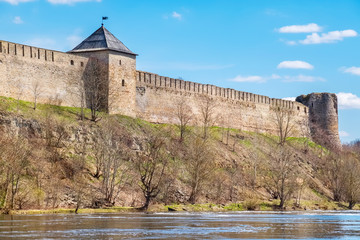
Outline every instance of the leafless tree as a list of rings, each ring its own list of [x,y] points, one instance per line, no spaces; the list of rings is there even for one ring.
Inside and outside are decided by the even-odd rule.
[[[83,77],[85,91],[85,97],[87,105],[90,109],[91,113],[91,121],[97,121],[99,111],[103,110],[107,110],[108,88],[108,83],[105,63],[102,61],[94,58],[90,58],[87,64]]]
[[[210,145],[208,139],[204,139],[197,136],[192,136],[187,145],[185,156],[185,167],[188,174],[189,184],[190,182],[191,191],[190,196],[188,201],[193,204],[195,203],[203,185],[212,173],[214,169],[214,160]]]
[[[342,185],[343,197],[346,202],[348,202],[348,208],[351,209],[355,206],[356,203],[360,201],[360,177],[359,179],[360,166],[359,159],[355,158],[355,156],[351,153],[343,153],[342,156],[344,160],[343,163],[343,169],[339,169],[339,170],[342,174]]]
[[[31,86],[30,88],[34,98],[34,110],[36,110],[37,106],[37,101],[40,95],[42,94],[43,90],[41,85],[39,81],[34,81]]]
[[[183,141],[184,136],[188,125],[192,118],[192,114],[191,109],[186,103],[186,99],[185,98],[181,98],[180,101],[177,102],[177,110],[176,114],[178,122],[179,122],[178,125],[177,125],[180,131],[180,141]]]
[[[322,159],[321,166],[320,170],[322,171],[322,176],[324,180],[325,181],[332,192],[334,202],[335,201],[340,201],[342,197],[343,188],[342,187],[342,171],[344,163],[340,153],[339,153],[329,152],[326,157]]]
[[[292,110],[278,107],[274,109],[275,115],[275,123],[277,128],[279,139],[279,145],[284,145],[286,141],[287,137],[289,137],[292,131],[294,125],[293,118],[293,112]]]
[[[117,197],[125,184],[127,179],[127,174],[129,169],[127,165],[125,160],[126,156],[125,147],[122,142],[121,137],[122,133],[116,122],[108,119],[102,123],[98,141],[94,147],[96,163],[96,172],[93,176],[98,178],[101,176],[102,181],[100,190],[104,197],[105,203],[108,205],[114,205]]]
[[[29,149],[24,139],[7,139],[5,138],[0,140],[0,192],[0,208],[15,209],[15,198],[19,191],[21,179],[23,178],[29,166]],[[23,147],[19,148],[20,144]]]
[[[296,181],[298,172],[298,166],[297,162],[292,153],[290,149],[285,146],[279,146],[276,150],[270,153],[268,160],[264,166],[263,172],[264,176],[264,183],[267,190],[275,199],[279,198],[280,202],[279,207],[283,208],[285,201],[289,199],[296,188]]]
[[[203,132],[203,138],[206,139],[208,138],[209,132],[209,128],[213,126],[213,125],[217,119],[215,118],[217,118],[215,110],[216,110],[216,103],[213,99],[208,96],[203,96],[200,106],[201,117],[201,121]]]
[[[164,178],[169,161],[169,157],[167,152],[165,150],[165,138],[160,136],[155,135],[148,138],[146,142],[146,148],[144,152],[139,152],[134,160],[135,166],[140,178],[140,187],[143,193],[145,200],[145,204],[140,208],[143,210],[147,210],[152,199],[156,197],[160,192],[165,178]]]

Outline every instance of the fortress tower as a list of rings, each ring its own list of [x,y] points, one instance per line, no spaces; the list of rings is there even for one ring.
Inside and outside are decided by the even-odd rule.
[[[309,108],[309,125],[313,139],[319,143],[332,148],[341,148],[341,143],[339,138],[338,123],[338,107],[337,98],[336,94],[332,93],[310,93],[312,94],[297,96],[296,101],[301,103],[305,105]]]
[[[69,53],[82,56],[97,61],[106,69],[102,71],[101,76],[107,88],[107,100],[104,107],[107,109],[110,114],[114,113],[118,113],[129,116],[136,117],[135,108],[136,82],[136,54],[131,51],[119,40],[103,26],[102,26],[72,50],[67,53]],[[89,68],[93,67],[88,61]]]

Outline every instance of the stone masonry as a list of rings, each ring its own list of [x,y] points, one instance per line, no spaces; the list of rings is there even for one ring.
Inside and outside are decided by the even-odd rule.
[[[66,53],[8,42],[0,40],[0,96],[11,97],[29,101],[34,101],[34,89],[36,85],[40,85],[38,101],[42,103],[51,103],[66,106],[80,107],[80,96],[78,88],[90,67],[90,59],[96,59],[104,64],[106,71],[102,76],[107,82],[107,98],[103,105],[110,114],[121,114],[157,123],[178,123],[176,114],[179,103],[185,103],[192,115],[191,125],[201,124],[201,107],[206,99],[210,99],[213,103],[214,125],[272,134],[278,134],[275,111],[291,111],[294,126],[292,136],[305,136],[310,130],[315,140],[320,128],[324,134],[333,138],[340,145],[337,122],[337,102],[335,94],[314,94],[298,97],[296,101],[282,100],[207,84],[203,84],[165,77],[155,74],[136,70],[136,55],[106,29],[102,26],[70,52]]]

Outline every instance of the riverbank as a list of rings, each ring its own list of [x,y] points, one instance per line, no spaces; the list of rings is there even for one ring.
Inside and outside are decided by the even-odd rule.
[[[284,209],[279,209],[277,201],[263,201],[250,200],[241,202],[224,205],[208,203],[204,204],[170,204],[172,205],[155,204],[150,206],[147,212],[215,212],[238,211],[272,211],[276,210],[279,211],[283,210],[290,211],[328,210],[348,210],[346,203],[342,202],[324,201],[320,202],[310,201],[302,201],[299,207],[293,201],[289,201],[286,205]],[[56,209],[42,209],[20,210],[11,210],[5,214],[16,215],[41,214],[75,214],[76,208],[58,208]],[[108,208],[99,208],[95,209],[91,208],[86,208],[78,209],[77,213],[82,214],[111,213],[140,212],[143,212],[139,208],[131,207],[110,207]],[[352,210],[360,210],[360,204],[356,204]]]

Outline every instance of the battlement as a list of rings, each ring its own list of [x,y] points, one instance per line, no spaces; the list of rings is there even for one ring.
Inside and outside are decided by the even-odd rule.
[[[208,84],[204,84],[187,81],[180,79],[176,79],[162,76],[153,73],[141,71],[137,71],[136,75],[137,81],[137,86],[142,86],[160,88],[183,92],[194,94],[199,94],[208,95],[212,97],[218,97],[223,99],[247,102],[250,102],[258,104],[265,104],[286,109],[302,111],[306,114],[308,110],[306,106],[300,103],[292,101],[286,100],[281,99],[271,98],[267,96],[261,95],[235,90],[236,89],[218,87],[213,85]]]
[[[85,67],[85,66],[89,58],[79,56],[58,51],[41,48],[20,44],[1,40],[0,40],[0,53],[11,56],[16,56],[39,61],[43,61],[49,63],[53,62],[54,63],[61,63],[70,65],[76,67]]]

